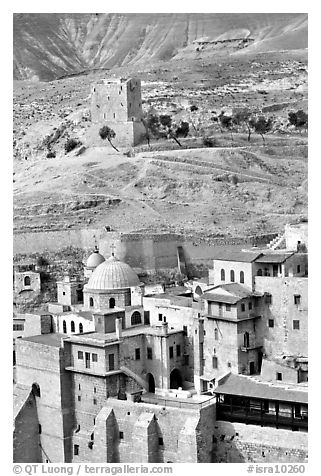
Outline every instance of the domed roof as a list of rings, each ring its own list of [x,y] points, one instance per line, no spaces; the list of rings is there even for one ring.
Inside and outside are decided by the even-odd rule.
[[[86,263],[86,267],[89,268],[95,268],[105,261],[105,259],[99,252],[98,248],[96,247],[94,251],[88,258]]]
[[[129,265],[119,260],[114,256],[112,256],[99,265],[93,272],[86,286],[87,289],[98,290],[118,289],[122,289],[141,285],[137,275]]]

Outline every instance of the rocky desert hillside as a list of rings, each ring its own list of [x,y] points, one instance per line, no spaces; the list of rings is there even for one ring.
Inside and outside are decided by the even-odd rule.
[[[307,130],[292,127],[288,121],[289,112],[307,110],[307,14],[228,14],[224,15],[174,14],[170,15],[84,14],[15,14],[14,19],[14,178],[14,226],[16,232],[107,226],[116,231],[171,231],[194,236],[243,235],[277,232],[287,223],[305,220],[307,215]],[[142,81],[143,109],[170,115],[176,122],[187,121],[190,126],[188,137],[181,139],[182,148],[172,140],[153,139],[150,147],[145,143],[131,150],[121,148],[118,154],[104,141],[93,147],[88,140],[90,121],[90,85],[99,78],[114,76],[138,76]],[[247,108],[254,114],[272,118],[273,126],[264,141],[255,132],[248,143],[246,127],[236,127],[231,131],[222,131],[215,119],[222,111],[229,115],[239,108]],[[66,154],[64,145],[71,137],[79,142],[79,147]],[[204,147],[204,138],[210,138],[212,147]]]

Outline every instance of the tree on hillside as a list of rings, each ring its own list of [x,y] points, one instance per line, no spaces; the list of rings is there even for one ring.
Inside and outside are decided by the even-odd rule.
[[[248,141],[250,141],[252,129],[250,124],[251,118],[251,112],[248,108],[244,108],[242,109],[238,109],[234,111],[233,112],[233,121],[235,125],[240,126],[244,125],[246,127],[248,134]]]
[[[273,121],[271,117],[267,118],[263,116],[259,116],[258,118],[251,118],[249,122],[250,126],[253,127],[254,131],[262,137],[263,141],[264,142],[265,142],[264,135],[271,131],[273,125]]]
[[[222,111],[218,117],[221,129],[221,132],[223,132],[223,129],[230,131],[232,140],[233,142],[233,136],[232,132],[233,124],[233,118],[234,117],[225,115],[224,111]]]
[[[306,113],[302,110],[298,110],[297,112],[290,112],[288,116],[288,118],[290,125],[294,125],[296,129],[299,129],[301,134],[302,127],[303,128],[308,129],[308,114]]]
[[[175,131],[176,137],[182,137],[186,138],[189,132],[189,123],[186,121],[182,121],[176,126]]]
[[[156,113],[152,112],[147,114],[147,116],[144,122],[147,132],[147,136],[148,144],[150,139],[149,132],[156,138],[172,138],[181,148],[182,146],[177,137],[180,135],[185,137],[188,133],[189,129],[189,123],[182,121],[178,126],[172,121],[172,117],[169,115],[162,115],[158,116]]]
[[[107,139],[111,146],[118,152],[120,151],[115,147],[111,141],[113,139],[116,137],[116,134],[114,130],[109,127],[105,125],[106,126],[101,127],[100,131],[99,129],[99,134],[102,139],[105,140]]]

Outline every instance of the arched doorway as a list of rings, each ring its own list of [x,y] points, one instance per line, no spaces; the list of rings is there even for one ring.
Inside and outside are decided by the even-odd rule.
[[[148,391],[148,392],[153,393],[155,393],[155,381],[153,375],[150,373],[147,374]]]
[[[177,389],[180,387],[182,387],[182,377],[180,371],[176,369],[175,369],[171,372],[170,377],[170,388],[173,389]]]

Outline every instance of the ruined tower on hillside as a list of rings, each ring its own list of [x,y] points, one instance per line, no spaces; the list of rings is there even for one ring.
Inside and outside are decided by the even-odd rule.
[[[92,134],[97,134],[101,126],[106,125],[115,130],[116,136],[114,141],[117,146],[132,146],[139,143],[145,133],[145,129],[142,121],[143,113],[142,109],[141,86],[140,80],[132,78],[127,79],[119,78],[111,78],[109,79],[104,79],[92,85],[91,90],[91,106]]]

